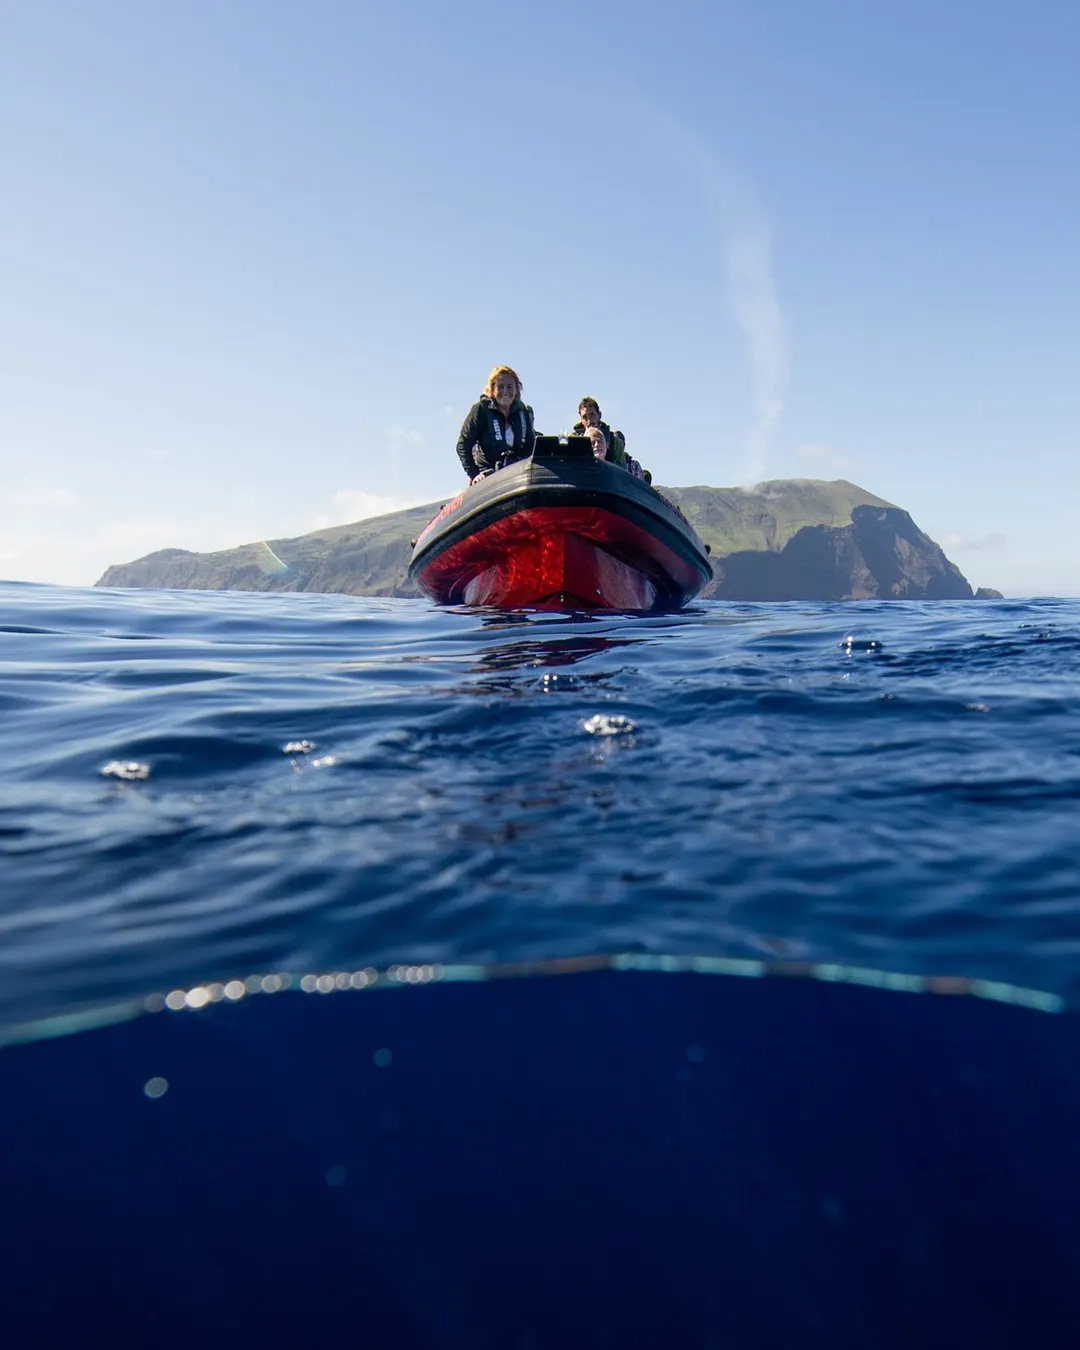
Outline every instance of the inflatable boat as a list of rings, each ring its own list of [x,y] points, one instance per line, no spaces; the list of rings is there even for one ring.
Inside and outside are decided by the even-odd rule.
[[[538,437],[533,455],[487,474],[442,508],[417,539],[408,573],[420,590],[437,603],[517,608],[651,610],[676,608],[690,601],[712,577],[707,548],[677,508],[647,483],[614,464],[596,460],[586,437]]]

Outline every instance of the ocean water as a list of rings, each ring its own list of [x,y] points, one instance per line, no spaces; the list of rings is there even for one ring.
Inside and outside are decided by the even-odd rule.
[[[1080,1062],[1075,1013],[1080,986],[1080,605],[1073,601],[755,606],[702,603],[668,616],[439,611],[425,602],[325,596],[80,590],[10,584],[0,588],[0,1190],[14,1219],[0,1254],[0,1307],[18,1346],[73,1343],[71,1327],[133,1346],[380,1335],[406,1346],[853,1345],[1076,1343],[1080,1268]]]

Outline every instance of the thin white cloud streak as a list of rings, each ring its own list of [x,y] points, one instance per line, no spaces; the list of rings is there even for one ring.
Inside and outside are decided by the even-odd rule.
[[[657,153],[674,162],[693,180],[721,234],[721,262],[727,283],[732,315],[744,338],[752,384],[752,420],[744,434],[742,449],[744,463],[737,480],[744,486],[763,480],[787,389],[790,345],[786,321],[779,300],[772,260],[772,230],[765,213],[751,187],[722,160],[695,132],[670,114],[640,96],[628,98],[624,92],[620,101],[628,113],[636,112],[657,143]]]
[[[745,435],[744,453],[747,458],[740,481],[758,482],[764,477],[776,427],[782,412],[787,381],[789,348],[786,326],[777,295],[772,266],[770,229],[761,217],[752,212],[739,219],[731,228],[725,244],[725,258],[735,317],[746,339],[753,380],[754,418]]]

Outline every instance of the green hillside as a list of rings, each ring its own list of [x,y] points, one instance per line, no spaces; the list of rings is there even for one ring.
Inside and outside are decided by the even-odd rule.
[[[381,596],[409,596],[417,594],[406,574],[413,541],[442,504],[435,503],[291,538],[258,541],[215,553],[199,553],[169,548],[108,569],[97,585],[191,589],[294,590]],[[805,526],[849,526],[854,506],[886,507],[890,504],[850,482],[791,479],[763,483],[753,490],[699,486],[661,489],[685,514],[711,549],[714,560],[747,551],[777,553]]]
[[[677,504],[715,556],[746,550],[779,551],[802,527],[822,524],[836,528],[850,524],[854,507],[862,505],[883,506],[894,505],[845,480],[825,481],[805,479],[788,479],[765,482],[751,491],[737,488],[718,489],[705,486],[660,489]]]

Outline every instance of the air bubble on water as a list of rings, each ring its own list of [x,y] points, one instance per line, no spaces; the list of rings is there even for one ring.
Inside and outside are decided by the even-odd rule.
[[[115,760],[110,761],[101,768],[100,773],[103,777],[117,778],[126,781],[146,781],[150,775],[150,765],[140,762]]]
[[[636,730],[637,724],[627,716],[619,714],[597,714],[581,722],[582,729],[590,735],[608,737],[630,734]]]
[[[290,755],[305,755],[310,753],[318,747],[316,742],[304,739],[286,743],[283,747],[283,753]]]

